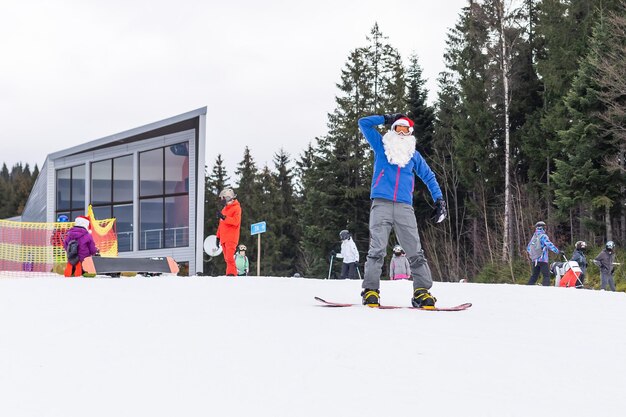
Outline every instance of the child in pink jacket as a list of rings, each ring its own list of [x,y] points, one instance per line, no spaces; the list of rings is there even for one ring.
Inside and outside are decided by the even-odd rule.
[[[391,280],[410,279],[411,275],[410,265],[408,260],[403,249],[400,245],[396,245],[393,249],[393,254],[392,258],[390,262],[390,271],[389,275]]]

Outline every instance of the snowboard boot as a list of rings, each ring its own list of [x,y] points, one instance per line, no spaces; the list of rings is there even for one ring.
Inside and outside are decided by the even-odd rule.
[[[413,294],[412,303],[413,307],[419,308],[430,309],[434,309],[435,307],[436,298],[431,295],[427,289],[423,288],[416,288]]]
[[[380,305],[380,301],[379,290],[364,289],[361,294],[362,298],[362,303],[367,306],[370,307],[379,307]]]

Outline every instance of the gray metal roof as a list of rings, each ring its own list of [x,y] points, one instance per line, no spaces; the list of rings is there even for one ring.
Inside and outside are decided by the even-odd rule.
[[[21,221],[28,221],[45,222],[47,209],[48,169],[48,163],[57,159],[98,149],[130,142],[137,140],[141,140],[143,134],[191,120],[207,113],[207,106],[194,110],[156,122],[88,142],[50,154],[47,157],[32,189],[21,217]]]
[[[87,152],[99,148],[105,147],[108,145],[125,143],[125,139],[127,139],[164,127],[188,120],[192,119],[201,115],[206,115],[207,111],[207,106],[194,110],[156,122],[98,139],[53,153],[49,154],[46,160],[53,160],[84,152]]]

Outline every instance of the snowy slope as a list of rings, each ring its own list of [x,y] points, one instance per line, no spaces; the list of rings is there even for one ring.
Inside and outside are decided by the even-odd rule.
[[[314,295],[336,301],[359,302],[360,282],[265,277],[76,279],[48,278],[0,278],[0,416],[20,417],[165,416],[420,416],[624,416],[626,406],[626,294],[583,290],[502,285],[436,283],[432,290],[442,306],[471,301],[475,306],[464,312],[430,312],[410,310],[380,310],[358,307],[339,309],[317,307]],[[381,290],[383,304],[409,304],[412,283],[384,281]]]

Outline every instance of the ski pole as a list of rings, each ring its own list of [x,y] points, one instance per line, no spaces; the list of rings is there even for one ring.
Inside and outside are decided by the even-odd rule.
[[[332,270],[332,266],[334,257],[334,253],[332,256],[331,254],[330,261],[329,270],[327,279],[330,279]]]
[[[362,278],[359,267],[358,268],[358,264],[356,267],[357,273],[359,277],[359,280],[362,280]]]

